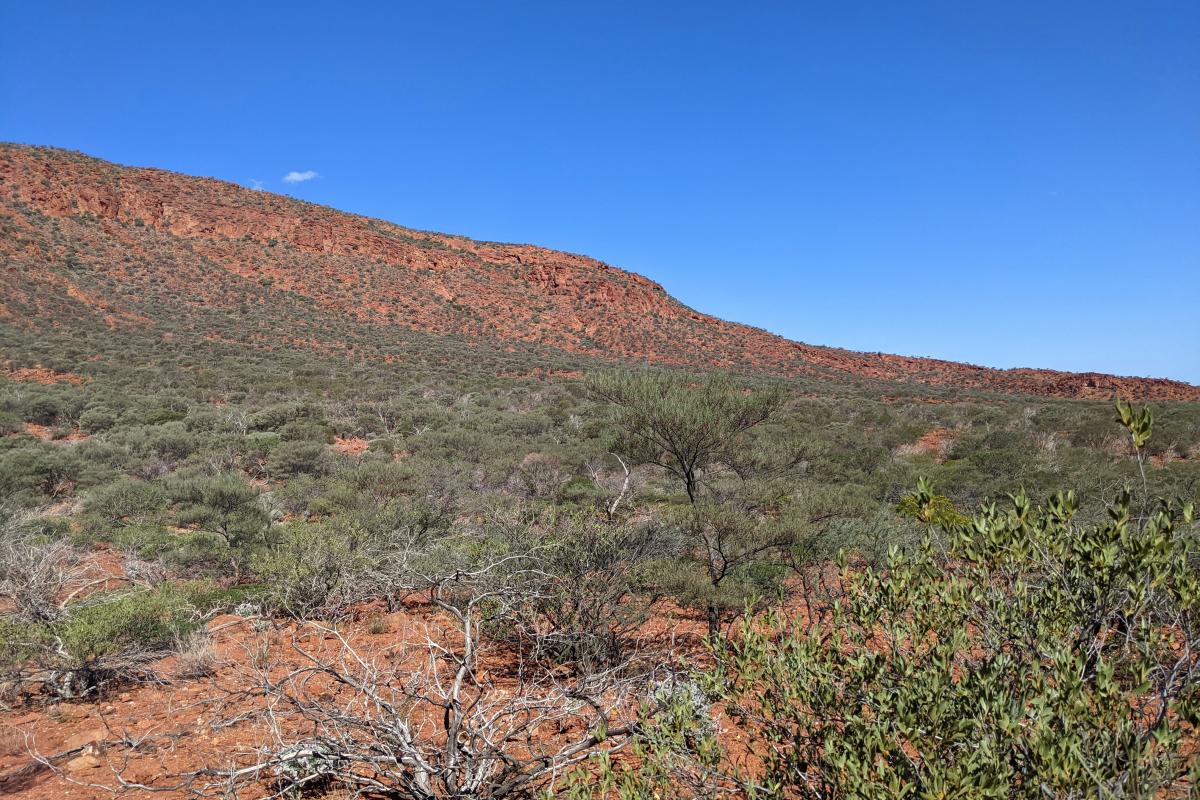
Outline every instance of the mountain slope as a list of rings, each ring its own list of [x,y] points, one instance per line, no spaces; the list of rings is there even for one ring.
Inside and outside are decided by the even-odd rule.
[[[414,331],[509,347],[532,347],[585,357],[840,380],[867,380],[1050,396],[1200,399],[1200,389],[1180,382],[1037,370],[995,370],[937,360],[855,352],[796,343],[748,326],[726,322],[685,307],[650,280],[585,257],[527,245],[498,244],[418,231],[218,181],[150,169],[123,167],[68,151],[0,144],[0,322],[26,330],[68,327],[82,316],[100,320],[112,330],[164,328],[164,335],[204,335],[254,347],[285,345],[335,351],[348,346],[347,326],[379,336],[386,352],[389,331]],[[256,318],[251,334],[237,320]]]

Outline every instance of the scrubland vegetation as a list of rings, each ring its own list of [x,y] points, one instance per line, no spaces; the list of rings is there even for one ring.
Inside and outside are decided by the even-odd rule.
[[[216,797],[256,789],[281,796],[436,798],[567,797],[1187,797],[1199,779],[1195,727],[1200,720],[1200,577],[1193,506],[1200,484],[1200,408],[1166,403],[1153,408],[977,395],[880,397],[873,389],[741,377],[594,369],[587,376],[495,378],[497,373],[528,374],[534,355],[448,349],[401,367],[293,352],[241,353],[218,345],[88,341],[104,357],[86,362],[51,333],[37,344],[11,336],[14,364],[79,375],[77,381],[0,381],[0,687],[9,710],[106,696],[142,681],[204,679],[218,666],[209,623],[232,613],[268,639],[240,661],[239,695],[268,740],[254,752],[139,784]],[[424,614],[420,636],[393,641],[383,614]]]
[[[1200,485],[1200,406],[1196,388],[1178,382],[972,366],[813,347],[707,317],[675,301],[651,281],[578,255],[416,231],[222,183],[114,165],[64,151],[3,145],[0,157],[0,792],[28,796],[440,798],[1158,798],[1196,795],[1200,650],[1196,501]],[[1155,399],[1151,409],[1111,403],[1116,395]]]

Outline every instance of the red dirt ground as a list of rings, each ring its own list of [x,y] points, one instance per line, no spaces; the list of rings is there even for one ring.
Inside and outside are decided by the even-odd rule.
[[[43,384],[50,384],[60,382],[67,382],[79,385],[87,382],[90,378],[72,373],[60,372],[41,367],[25,367],[27,368],[11,369],[3,373],[4,377],[16,382],[31,382]]]
[[[257,748],[272,744],[266,728],[256,714],[263,709],[262,699],[246,697],[254,677],[246,667],[266,642],[274,659],[273,676],[302,664],[304,659],[292,649],[293,639],[311,653],[333,654],[341,644],[333,635],[288,624],[255,633],[249,619],[226,614],[211,621],[208,627],[216,642],[220,665],[211,677],[198,679],[176,678],[177,663],[173,655],[153,665],[159,681],[134,685],[96,701],[58,704],[0,712],[0,795],[36,800],[103,797],[119,785],[113,770],[119,770],[127,782],[171,786],[173,776],[205,766],[244,765]],[[369,614],[387,623],[384,634],[370,634],[364,621],[340,626],[357,651],[367,659],[406,644],[423,642],[427,631],[444,629],[437,613],[417,603],[392,614]],[[665,651],[700,653],[704,627],[701,620],[665,609],[638,635],[661,644]],[[124,798],[185,798],[186,792],[130,789]],[[120,744],[125,739],[145,740],[135,754]],[[262,793],[252,789],[239,797],[262,797]]]
[[[87,434],[75,429],[71,430],[67,435],[56,439],[53,427],[26,422],[24,425],[24,429],[27,434],[44,441],[50,441],[64,443],[75,443],[88,440]]]
[[[943,463],[954,438],[954,433],[948,429],[941,427],[936,427],[926,432],[914,443],[897,448],[897,452],[904,454],[927,454],[932,455],[936,463]]]
[[[332,447],[334,451],[342,454],[355,455],[359,455],[369,450],[370,442],[363,438],[354,437],[348,438],[336,437]]]

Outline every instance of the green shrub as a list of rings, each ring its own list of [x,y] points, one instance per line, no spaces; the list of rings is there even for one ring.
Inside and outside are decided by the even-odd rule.
[[[267,589],[263,597],[273,609],[304,619],[325,611],[336,611],[337,607],[358,596],[361,588],[355,586],[355,577],[363,572],[362,532],[344,520],[336,519],[323,523],[292,523],[281,527],[272,547],[258,556],[253,563],[256,572]]]
[[[328,426],[315,421],[302,419],[288,422],[279,429],[280,438],[285,441],[304,441],[328,444],[332,442],[334,437]]]
[[[262,543],[270,523],[269,514],[260,502],[258,491],[238,474],[230,473],[187,483],[179,489],[178,498],[182,506],[179,516],[180,523],[198,525],[201,530],[218,535],[232,549],[247,549]]]
[[[185,584],[180,587],[190,605],[205,615],[230,612],[238,606],[245,603],[253,604],[263,598],[267,591],[267,587],[260,583],[223,586],[213,581],[196,581],[198,582]]]
[[[63,447],[38,442],[30,446],[0,453],[0,497],[25,504],[39,504],[49,499],[70,495],[83,469],[79,461]]]
[[[271,472],[284,478],[304,474],[312,474],[321,470],[327,455],[323,445],[317,442],[286,440],[275,446],[270,455]]]
[[[85,504],[86,511],[97,516],[104,524],[119,527],[149,523],[167,506],[167,495],[160,486],[144,481],[123,478],[91,493]]]
[[[51,632],[48,626],[36,623],[20,621],[10,617],[0,616],[0,679],[14,680],[19,677],[29,663],[43,654],[51,643]]]
[[[197,627],[194,611],[186,596],[175,587],[167,585],[153,590],[146,590],[91,597],[74,607],[68,607],[68,619],[55,627],[54,633],[61,642],[69,667],[78,669],[112,656],[125,655],[133,658],[166,651],[177,638]]]
[[[906,496],[897,504],[896,511],[902,515],[924,523],[945,526],[964,524],[968,521],[967,517],[956,510],[953,503],[949,498],[935,493],[931,484],[926,478],[920,478],[918,483],[916,492]]]
[[[31,684],[61,697],[70,698],[92,693],[113,680],[126,680],[135,677],[143,665],[162,656],[177,642],[201,626],[201,617],[185,593],[170,584],[153,589],[94,595],[68,606],[62,619],[54,622],[22,623],[10,618],[0,617],[0,674],[5,674],[12,682],[9,687],[13,692],[30,689]]]
[[[155,455],[170,462],[177,462],[186,458],[197,449],[199,440],[195,435],[189,432],[183,423],[176,421],[168,421],[150,429],[146,435],[145,444],[146,450]]]
[[[185,419],[187,413],[180,411],[167,408],[160,408],[147,413],[143,420],[143,424],[152,426],[172,422],[176,422]]]
[[[231,552],[225,541],[215,534],[202,531],[198,532],[170,534],[169,545],[158,554],[158,560],[171,569],[188,575],[201,574],[238,574],[246,556],[243,552],[237,551]]]
[[[80,418],[80,428],[91,435],[109,430],[117,425],[119,417],[115,411],[105,406],[91,406],[84,411]]]
[[[55,399],[44,397],[33,397],[26,403],[24,411],[24,419],[29,422],[40,425],[53,425],[58,421],[60,414],[60,405]]]
[[[885,571],[845,571],[843,598],[829,608],[828,622],[808,628],[777,615],[746,622],[736,636],[713,641],[716,669],[695,675],[736,724],[740,748],[763,755],[757,767],[743,773],[696,719],[660,711],[659,726],[645,739],[646,762],[600,782],[611,794],[622,781],[648,797],[669,772],[663,765],[685,763],[693,776],[705,775],[706,788],[759,786],[753,796],[767,798],[993,797],[998,798],[1182,796],[1200,777],[1191,742],[1200,712],[1200,556],[1192,509],[1163,505],[1148,518],[1137,518],[1128,493],[1113,502],[1106,524],[1077,525],[1075,495],[1065,492],[1040,509],[1019,493],[1004,510],[989,504],[972,522],[946,529],[947,552],[926,544],[907,556],[894,549]],[[575,796],[605,796],[578,787]],[[675,746],[684,737],[694,739],[683,751]]]
[[[24,429],[21,419],[15,414],[5,411],[0,411],[0,436],[6,436],[20,432]]]

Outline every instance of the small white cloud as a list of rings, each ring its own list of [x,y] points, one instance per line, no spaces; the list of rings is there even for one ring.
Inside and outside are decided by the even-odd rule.
[[[297,171],[291,171],[281,179],[286,183],[293,184],[308,181],[318,177],[318,172],[309,170],[301,172]]]
[[[255,191],[264,191],[263,182],[257,179],[250,179],[251,184],[252,184],[251,188]]]

